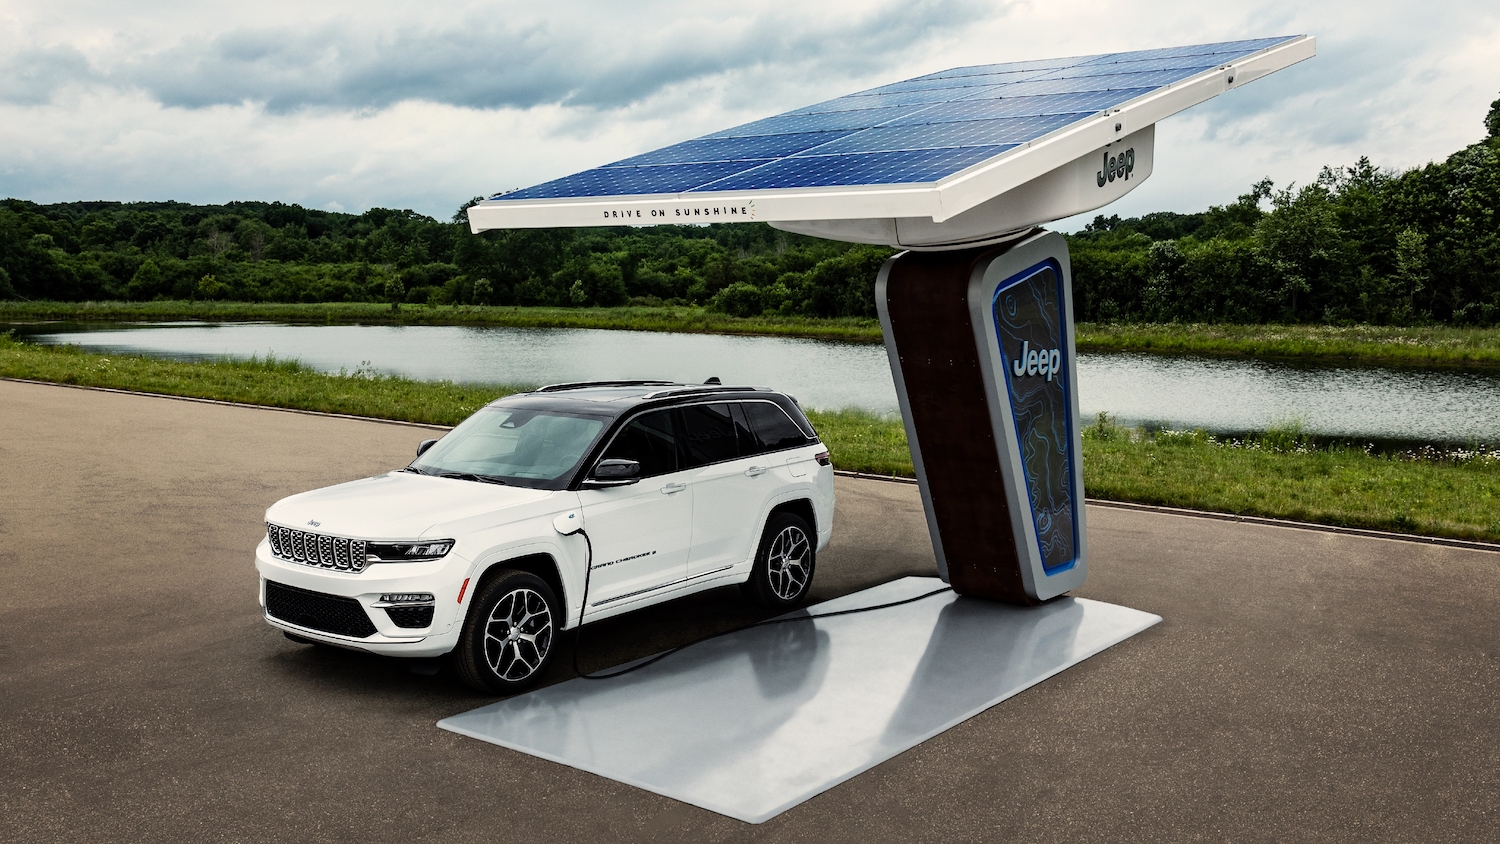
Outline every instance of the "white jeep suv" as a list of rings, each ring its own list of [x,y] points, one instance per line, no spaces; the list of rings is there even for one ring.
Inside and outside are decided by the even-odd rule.
[[[404,469],[284,498],[266,510],[267,536],[255,551],[265,620],[298,642],[329,644],[392,656],[433,657],[447,654],[459,678],[479,689],[507,694],[528,686],[545,673],[561,630],[733,582],[751,599],[776,609],[790,608],[807,597],[817,556],[832,534],[834,495],[830,456],[793,398],[770,389],[635,381],[559,385],[503,398],[483,408],[442,438],[421,443],[416,460]]]

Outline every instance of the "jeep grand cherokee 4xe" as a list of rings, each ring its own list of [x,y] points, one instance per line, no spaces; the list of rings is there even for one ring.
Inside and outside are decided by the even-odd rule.
[[[835,494],[829,455],[793,398],[762,388],[644,382],[599,382],[549,387],[495,401],[438,440],[421,443],[416,460],[402,470],[287,497],[266,511],[267,535],[255,551],[265,620],[299,642],[337,645],[392,656],[433,657],[446,654],[460,679],[482,690],[507,693],[527,687],[546,670],[561,630],[709,588],[738,583],[746,596],[772,608],[790,608],[807,597],[818,553],[830,539]]]

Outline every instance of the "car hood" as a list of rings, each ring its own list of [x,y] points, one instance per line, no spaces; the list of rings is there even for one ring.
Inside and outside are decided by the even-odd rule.
[[[401,540],[431,538],[423,535],[436,525],[513,508],[553,496],[557,492],[397,472],[297,494],[281,500],[267,510],[266,520],[275,524],[325,534],[372,540]]]

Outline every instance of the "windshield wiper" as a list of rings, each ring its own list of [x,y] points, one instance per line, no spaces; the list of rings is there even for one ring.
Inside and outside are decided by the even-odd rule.
[[[474,473],[460,472],[438,472],[434,475],[438,477],[474,481],[502,485],[507,485],[506,482],[496,477]]]
[[[407,466],[402,469],[397,471],[404,472],[408,472],[423,475],[427,474],[419,468],[412,466]]]

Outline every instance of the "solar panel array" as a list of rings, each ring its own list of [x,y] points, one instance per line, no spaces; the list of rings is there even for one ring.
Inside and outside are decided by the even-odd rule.
[[[694,139],[495,198],[506,200],[543,199],[933,182],[1138,97],[1291,39],[1281,37],[1132,52],[955,68],[845,96]]]

